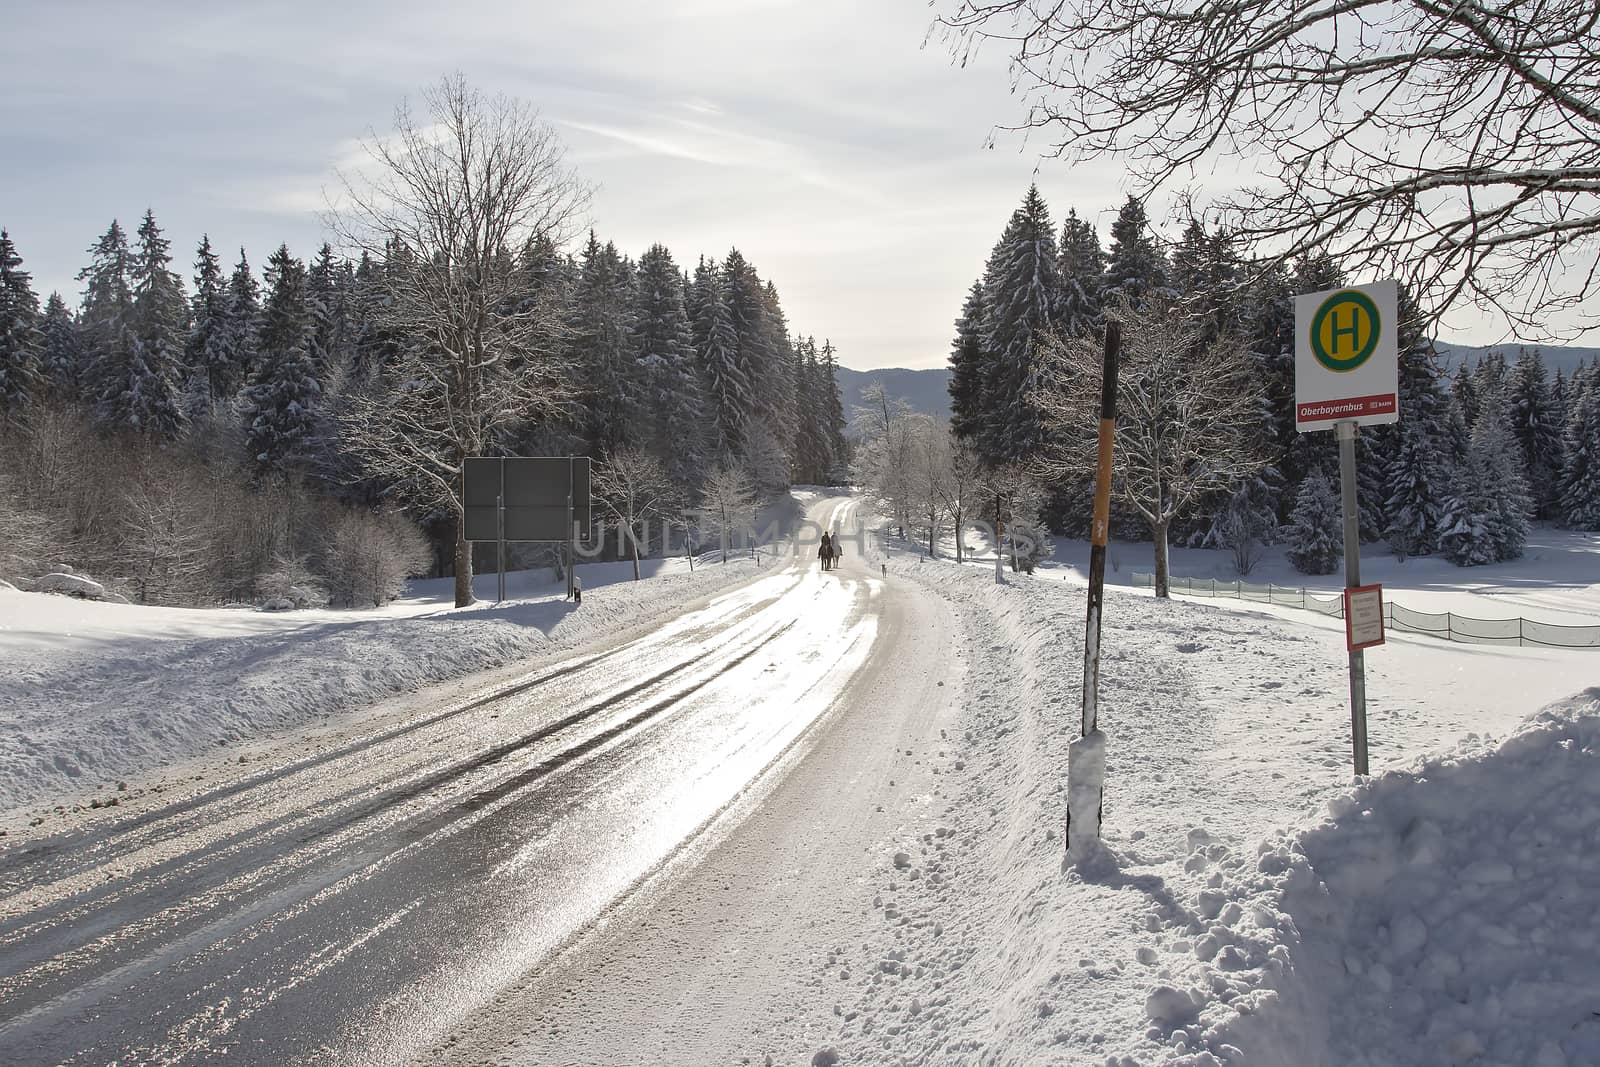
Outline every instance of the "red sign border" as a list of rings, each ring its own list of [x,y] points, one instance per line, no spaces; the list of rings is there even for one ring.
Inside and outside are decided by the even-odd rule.
[[[1329,423],[1377,415],[1398,414],[1398,395],[1393,393],[1318,401],[1296,402],[1296,424]],[[1360,410],[1325,414],[1305,414],[1306,408],[1324,408],[1341,405],[1347,406],[1361,404]]]
[[[1346,587],[1343,593],[1344,607],[1344,617],[1347,645],[1347,650],[1353,652],[1380,645],[1385,643],[1386,628],[1383,624],[1383,588],[1381,583],[1354,587]],[[1377,592],[1379,600],[1380,634],[1379,639],[1361,644],[1354,643],[1353,638],[1351,620],[1350,599],[1352,594],[1360,594]]]

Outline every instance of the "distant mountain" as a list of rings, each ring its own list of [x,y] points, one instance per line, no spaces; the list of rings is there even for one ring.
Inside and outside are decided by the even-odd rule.
[[[873,381],[882,382],[890,396],[905,401],[913,410],[942,419],[949,418],[949,369],[945,367],[917,370],[902,368],[856,370],[841,366],[836,371],[850,432],[856,431],[856,410],[862,403],[861,394]],[[1441,370],[1452,371],[1462,364],[1473,365],[1487,353],[1498,351],[1503,353],[1513,362],[1520,348],[1539,349],[1551,374],[1560,367],[1568,377],[1576,367],[1600,357],[1600,347],[1502,344],[1486,346],[1470,346],[1436,342]]]
[[[1580,365],[1600,356],[1600,348],[1592,347],[1537,345],[1509,343],[1486,346],[1465,346],[1436,341],[1442,370],[1452,371],[1464,363],[1469,366],[1475,365],[1483,356],[1493,352],[1502,352],[1509,362],[1514,362],[1520,349],[1539,350],[1551,376],[1559,368],[1568,376]]]
[[[904,401],[915,411],[948,420],[950,399],[948,394],[949,368],[922,369],[888,368],[860,371],[840,366],[836,374],[850,431],[854,432],[856,425],[855,409],[862,404],[861,394],[872,382],[881,382],[890,396]]]

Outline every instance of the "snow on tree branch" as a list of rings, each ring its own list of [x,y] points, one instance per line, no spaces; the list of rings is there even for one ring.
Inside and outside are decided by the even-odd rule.
[[[1029,104],[1019,128],[1048,134],[1054,154],[1073,161],[1111,154],[1131,167],[1139,197],[1162,186],[1234,168],[1257,177],[1219,200],[1222,222],[1258,252],[1287,257],[1326,251],[1350,274],[1404,279],[1434,317],[1465,303],[1500,313],[1518,336],[1547,339],[1549,313],[1577,306],[1596,291],[1600,268],[1600,8],[1589,0],[1302,0],[1286,5],[1270,0],[961,0],[940,20],[963,63],[987,39],[1009,49],[1014,82]]]

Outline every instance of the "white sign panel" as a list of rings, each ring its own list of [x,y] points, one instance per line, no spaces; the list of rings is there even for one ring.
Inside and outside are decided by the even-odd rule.
[[[1381,585],[1370,585],[1361,587],[1347,588],[1344,595],[1347,637],[1347,646],[1351,652],[1384,643],[1384,616]]]
[[[1392,281],[1296,296],[1295,420],[1297,431],[1327,430],[1340,421],[1353,421],[1363,426],[1398,422],[1398,284]]]

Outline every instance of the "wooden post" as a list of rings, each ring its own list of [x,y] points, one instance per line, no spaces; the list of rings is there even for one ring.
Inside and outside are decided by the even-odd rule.
[[[1121,323],[1115,320],[1106,321],[1094,510],[1091,532],[1092,536],[1083,676],[1081,737],[1069,750],[1068,810],[1065,837],[1069,856],[1073,850],[1072,828],[1076,822],[1079,832],[1079,852],[1093,848],[1100,838],[1105,762],[1104,738],[1097,726],[1098,682],[1104,578],[1109,535],[1109,509],[1116,407],[1117,375]]]

